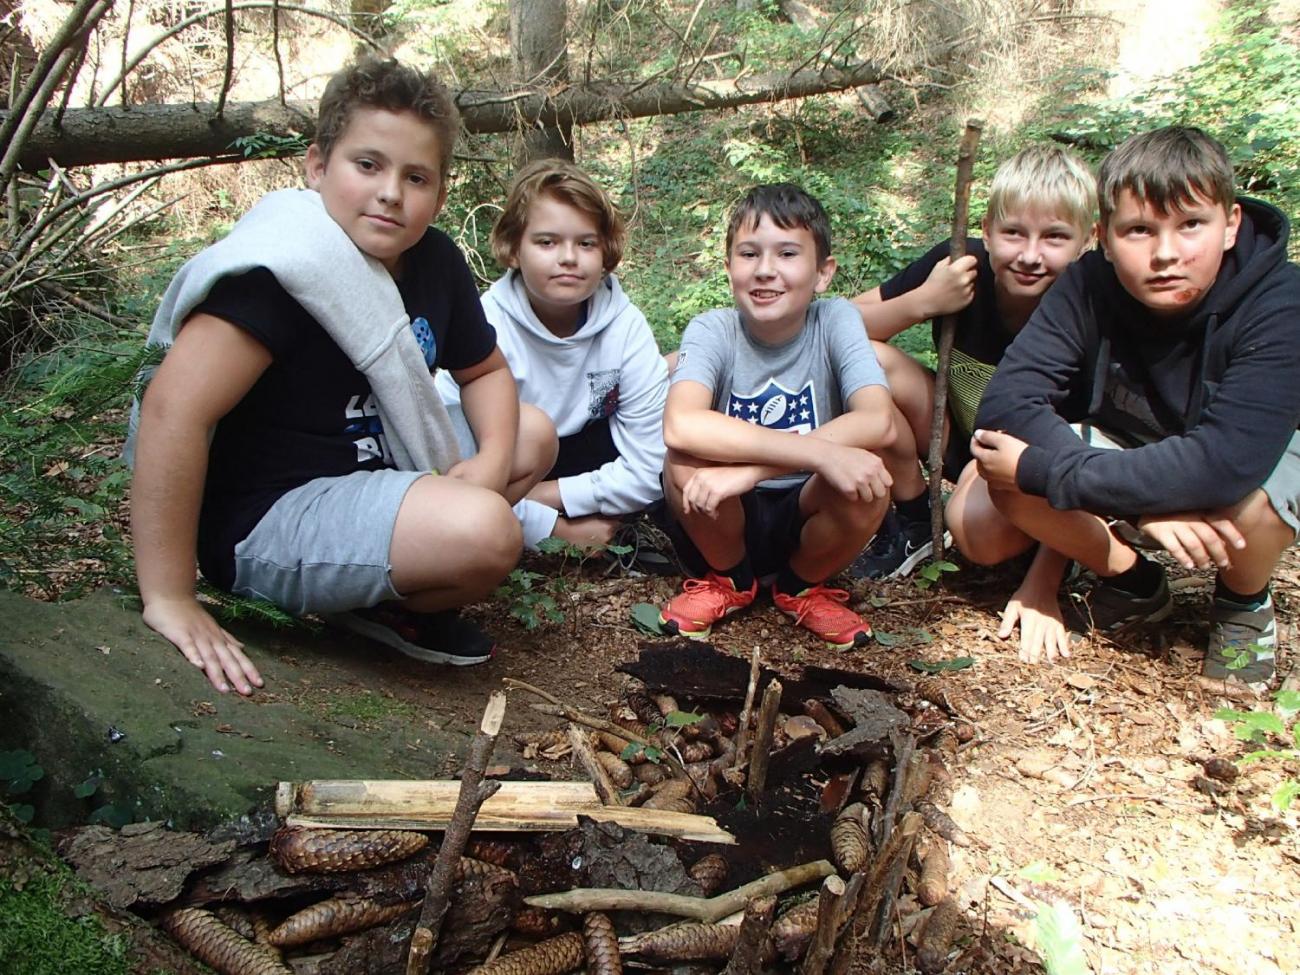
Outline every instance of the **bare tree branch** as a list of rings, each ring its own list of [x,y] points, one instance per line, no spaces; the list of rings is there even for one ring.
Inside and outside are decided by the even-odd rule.
[[[222,86],[217,100],[216,115],[219,119],[223,116],[227,97],[232,83],[233,73],[235,37],[234,32],[234,21],[233,0],[225,0],[224,33],[226,43],[224,68]],[[124,95],[126,90],[124,85]]]

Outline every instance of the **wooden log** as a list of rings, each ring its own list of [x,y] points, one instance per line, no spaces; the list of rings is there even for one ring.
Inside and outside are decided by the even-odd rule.
[[[760,804],[765,786],[775,728],[783,689],[781,682],[774,677],[764,690],[754,734],[753,752],[749,765],[749,772],[746,783],[746,792],[752,806]]]
[[[331,828],[445,830],[453,812],[459,783],[438,781],[320,780],[300,783],[280,783],[276,803],[277,812],[289,825]],[[563,831],[577,826],[580,815],[601,822],[613,822],[635,831],[703,842],[733,844],[736,838],[707,816],[602,805],[591,782],[500,782],[501,789],[483,804],[475,821],[475,831]]]
[[[944,557],[943,535],[944,531],[942,492],[943,429],[946,417],[948,384],[952,349],[957,321],[956,314],[944,315],[941,322],[934,393],[934,402],[928,458],[932,537],[932,559],[938,561]],[[953,261],[965,256],[970,188],[974,160],[983,124],[980,120],[970,119],[966,124],[958,154],[953,221],[949,252]]]
[[[478,812],[485,801],[499,789],[500,782],[484,782],[484,774],[491,757],[505,715],[506,699],[504,692],[496,691],[491,694],[461,774],[460,789],[456,806],[426,885],[426,891],[418,923],[412,938],[413,949],[408,955],[408,974],[414,967],[417,975],[424,975],[429,969],[428,953],[422,953],[422,965],[417,962],[416,940],[423,944],[422,931],[429,931],[432,937],[432,947],[436,947],[441,926],[448,909],[450,896],[457,869]]]
[[[574,913],[615,910],[673,914],[706,922],[715,922],[742,909],[753,898],[777,894],[834,874],[835,867],[827,860],[817,860],[772,873],[726,893],[709,899],[652,891],[592,888],[581,888],[559,893],[525,897],[525,903],[531,906]]]

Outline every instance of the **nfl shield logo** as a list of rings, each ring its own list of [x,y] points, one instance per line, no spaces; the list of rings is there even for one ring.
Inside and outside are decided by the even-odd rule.
[[[771,379],[763,389],[747,395],[732,392],[728,400],[726,414],[771,429],[805,434],[810,432],[818,426],[814,383],[809,382],[802,390],[794,391],[783,387]]]

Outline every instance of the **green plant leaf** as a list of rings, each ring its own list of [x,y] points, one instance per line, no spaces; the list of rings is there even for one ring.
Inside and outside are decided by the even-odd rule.
[[[117,829],[134,822],[134,809],[131,805],[124,803],[109,803],[94,809],[89,818],[89,823],[103,823]]]
[[[99,773],[94,773],[72,789],[75,797],[83,799],[92,796],[99,788],[103,781],[103,777]]]
[[[1035,933],[1038,947],[1041,951],[1044,965],[1048,975],[1089,975],[1089,969],[1082,947],[1082,931],[1070,906],[1059,901],[1049,905],[1043,905],[1035,919]]]
[[[16,804],[9,807],[11,812],[17,820],[25,824],[31,823],[35,812],[34,806],[27,804]]]
[[[1286,813],[1297,795],[1300,795],[1300,781],[1292,779],[1283,782],[1274,792],[1271,798],[1271,803],[1279,813]]]
[[[1045,861],[1038,860],[1028,864],[1017,872],[1017,876],[1034,883],[1055,883],[1061,879],[1061,873]]]
[[[664,719],[665,726],[672,728],[678,728],[695,724],[703,720],[704,715],[699,713],[691,712],[684,712],[679,710],[670,712]]]
[[[1300,691],[1290,690],[1280,690],[1276,696],[1277,708],[1284,720],[1289,721],[1300,713]]]
[[[974,657],[959,657],[940,661],[927,661],[916,659],[909,661],[909,666],[920,672],[934,674],[946,671],[956,671],[968,668],[974,665],[975,661]]]
[[[640,631],[653,635],[665,635],[659,620],[660,611],[658,607],[648,603],[637,603],[632,606],[630,614],[633,625]]]
[[[633,760],[645,750],[645,746],[636,742],[629,742],[620,753],[619,757],[625,762]]]

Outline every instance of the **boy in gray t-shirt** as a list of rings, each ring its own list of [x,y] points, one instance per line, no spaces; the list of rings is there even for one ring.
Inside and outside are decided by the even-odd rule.
[[[686,579],[683,591],[664,607],[659,618],[666,631],[697,639],[707,638],[713,624],[755,601],[759,575],[776,574],[771,593],[777,608],[838,649],[862,645],[872,636],[868,623],[846,606],[848,594],[823,584],[849,564],[878,527],[888,504],[891,478],[874,452],[894,440],[894,412],[887,384],[854,307],[844,299],[813,300],[828,287],[835,270],[827,214],[815,199],[791,184],[754,187],[733,212],[727,232],[727,268],[736,307],[708,312],[694,319],[685,331],[665,410],[665,495],[677,523],[674,538],[684,563],[701,577]]]

